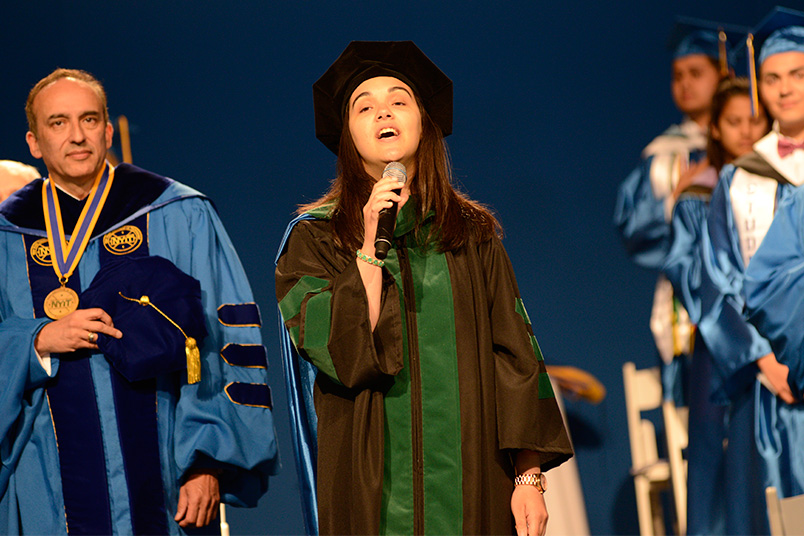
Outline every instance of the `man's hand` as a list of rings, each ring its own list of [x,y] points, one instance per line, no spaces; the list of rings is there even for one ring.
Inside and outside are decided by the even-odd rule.
[[[77,310],[56,321],[46,324],[37,335],[34,344],[35,349],[39,355],[46,355],[54,353],[66,353],[81,349],[97,349],[98,334],[101,333],[118,339],[122,338],[122,332],[114,327],[112,319],[106,312],[99,308]]]
[[[217,517],[220,502],[219,483],[215,471],[207,471],[199,470],[190,474],[180,489],[177,512],[174,519],[182,527],[194,526],[199,527],[204,527]]]

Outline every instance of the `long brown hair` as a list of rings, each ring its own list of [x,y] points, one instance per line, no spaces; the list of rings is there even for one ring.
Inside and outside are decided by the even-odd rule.
[[[750,98],[750,92],[748,79],[744,77],[724,78],[719,84],[717,90],[712,99],[708,141],[707,144],[707,156],[710,164],[719,172],[725,164],[731,160],[732,156],[728,154],[721,140],[713,138],[713,127],[717,127],[723,112],[727,104],[733,97],[742,95]],[[766,114],[766,134],[770,129],[770,122],[767,118]],[[760,103],[759,106],[764,111],[764,106]]]
[[[416,234],[427,243],[434,244],[439,251],[451,251],[464,246],[472,239],[482,242],[490,239],[496,234],[501,234],[501,226],[489,209],[458,191],[452,186],[452,174],[446,144],[441,130],[428,114],[417,97],[416,101],[421,112],[422,132],[416,155],[416,178],[410,182],[410,193],[418,202]],[[340,143],[336,177],[327,192],[316,201],[300,206],[297,212],[301,213],[332,204],[331,223],[337,244],[345,249],[353,250],[362,246],[364,231],[362,210],[372,191],[374,180],[364,169],[363,162],[352,140],[346,109]],[[420,236],[425,216],[432,211],[434,215],[427,237]]]

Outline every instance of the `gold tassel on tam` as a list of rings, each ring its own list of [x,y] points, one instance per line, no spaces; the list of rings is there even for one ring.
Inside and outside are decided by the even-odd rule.
[[[199,382],[201,378],[201,373],[200,352],[195,339],[191,337],[187,337],[185,343],[185,348],[187,360],[187,375],[189,384],[193,384]]]
[[[121,297],[130,301],[136,302],[143,306],[151,306],[161,315],[177,328],[185,338],[185,349],[187,361],[187,370],[188,384],[198,383],[201,378],[201,374],[200,351],[194,338],[188,337],[181,327],[177,324],[155,305],[151,303],[149,297],[144,295],[139,299],[130,298],[125,296],[118,292]]]
[[[720,73],[721,77],[726,77],[730,74],[729,68],[727,50],[727,36],[724,30],[720,27],[718,34],[719,47],[718,45],[719,57]]]
[[[750,94],[752,110],[752,116],[757,118],[759,110],[756,66],[753,42],[753,34],[749,33],[746,42],[746,46],[748,57]]]

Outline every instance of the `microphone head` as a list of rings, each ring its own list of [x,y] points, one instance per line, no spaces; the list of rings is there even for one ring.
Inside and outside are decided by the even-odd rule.
[[[400,185],[405,185],[407,178],[406,169],[404,165],[399,162],[391,162],[386,165],[383,172],[382,178],[392,177],[397,179]]]

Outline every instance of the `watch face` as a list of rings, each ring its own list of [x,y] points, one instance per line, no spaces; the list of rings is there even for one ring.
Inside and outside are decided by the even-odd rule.
[[[539,476],[539,477],[540,486],[543,493],[547,490],[547,482],[546,475],[542,472]]]

